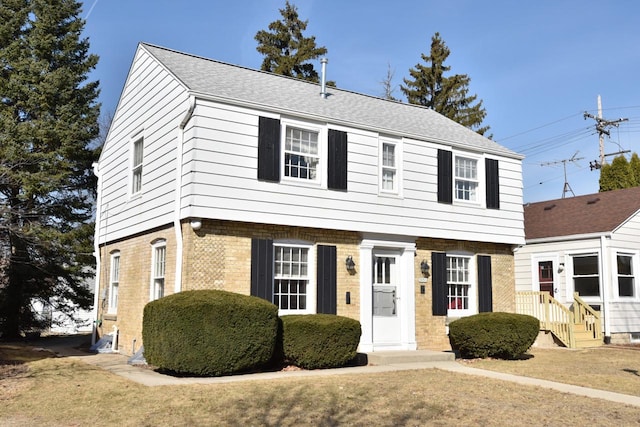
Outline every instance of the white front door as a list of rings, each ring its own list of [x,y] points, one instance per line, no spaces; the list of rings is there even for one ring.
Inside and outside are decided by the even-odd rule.
[[[400,293],[399,254],[388,252],[374,252],[372,262],[372,293],[373,299],[372,303],[373,313],[372,325],[373,333],[373,343],[375,347],[386,346],[395,346],[401,343],[401,317],[399,299]]]

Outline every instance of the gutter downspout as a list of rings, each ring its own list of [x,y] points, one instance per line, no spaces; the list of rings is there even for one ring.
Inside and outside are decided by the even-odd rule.
[[[183,164],[184,129],[191,118],[195,108],[195,97],[189,94],[189,106],[179,126],[177,139],[176,180],[175,200],[174,211],[174,228],[176,240],[176,261],[175,268],[174,293],[182,292],[182,286],[183,236],[181,226],[181,210],[182,188]]]
[[[94,234],[94,256],[96,261],[96,265],[94,287],[94,299],[92,315],[93,321],[91,343],[92,345],[96,344],[98,321],[98,308],[100,283],[101,261],[99,240],[100,240],[101,219],[102,199],[102,181],[99,169],[99,162],[94,162],[92,165],[94,174],[97,178],[96,198],[97,204]]]
[[[602,302],[603,300],[602,314],[604,318],[604,341],[606,344],[610,343],[611,338],[610,331],[609,298],[609,293],[613,284],[610,273],[608,247],[606,239],[606,236],[602,235],[600,239],[600,246],[602,261],[601,259],[602,271]],[[606,285],[610,283],[610,287]]]

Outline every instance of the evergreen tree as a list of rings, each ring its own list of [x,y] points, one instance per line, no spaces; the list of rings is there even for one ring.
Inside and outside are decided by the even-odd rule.
[[[98,57],[89,53],[89,40],[80,38],[84,23],[79,17],[81,5],[76,0],[3,0],[0,5],[0,336],[4,339],[17,338],[23,331],[43,325],[31,305],[33,301],[55,304],[54,308],[69,314],[77,306],[88,309],[92,303],[91,292],[84,282],[92,274],[87,267],[93,264],[93,237],[92,211],[95,183],[91,165],[97,158],[98,151],[89,147],[90,143],[98,134],[98,82],[87,82],[88,74],[97,65]]]
[[[486,116],[486,112],[482,105],[482,100],[477,100],[477,95],[469,95],[469,88],[470,78],[463,74],[445,75],[452,68],[444,64],[450,53],[450,51],[437,31],[432,38],[429,56],[421,54],[424,64],[419,63],[413,68],[409,70],[410,79],[403,79],[404,83],[401,88],[409,103],[422,105],[428,107],[466,127],[474,130],[483,136],[490,126],[482,126],[482,122]]]
[[[600,170],[599,189],[600,192],[633,187],[639,185],[630,164],[623,155],[621,155],[614,158],[611,164],[603,164]]]
[[[637,153],[633,153],[629,162],[634,181],[634,186],[640,186],[640,158]]]
[[[271,22],[268,27],[270,31],[262,30],[255,35],[255,40],[258,41],[257,51],[264,55],[261,70],[314,82],[319,82],[318,74],[310,61],[327,54],[326,47],[316,47],[315,37],[306,37],[302,34],[308,25],[308,21],[301,21],[298,16],[297,8],[287,1],[284,9],[280,9],[283,20]]]

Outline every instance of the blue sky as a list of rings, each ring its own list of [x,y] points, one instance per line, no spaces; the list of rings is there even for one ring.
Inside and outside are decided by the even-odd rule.
[[[494,140],[526,156],[523,165],[525,203],[562,197],[564,186],[563,164],[544,165],[576,157],[584,159],[566,163],[568,182],[575,195],[597,193],[599,172],[590,170],[589,162],[599,158],[598,138],[593,121],[582,118],[585,111],[597,115],[597,96],[601,94],[604,119],[628,118],[605,139],[605,153],[621,150],[640,151],[640,3],[635,0],[596,1],[544,0],[529,2],[498,0],[400,0],[394,1],[294,0],[301,19],[310,21],[305,34],[315,36],[317,44],[328,49],[328,77],[341,88],[371,95],[382,95],[382,82],[390,65],[394,73],[395,97],[402,97],[399,86],[409,69],[422,62],[420,54],[429,53],[431,36],[438,31],[452,52],[447,61],[452,73],[466,74],[471,78],[470,91],[483,100]],[[284,0],[206,0],[174,1],[85,0],[82,16],[87,20],[84,35],[90,39],[91,52],[101,56],[98,66],[90,78],[100,80],[103,111],[114,111],[138,42],[145,42],[252,68],[259,68],[263,57],[256,51],[255,33],[281,17],[279,9],[284,7]]]

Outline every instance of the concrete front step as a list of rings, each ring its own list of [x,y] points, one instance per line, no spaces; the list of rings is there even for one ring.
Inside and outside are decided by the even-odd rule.
[[[367,363],[370,365],[388,365],[408,363],[422,363],[448,361],[455,361],[455,354],[450,351],[413,350],[401,351],[379,351],[367,353]]]

